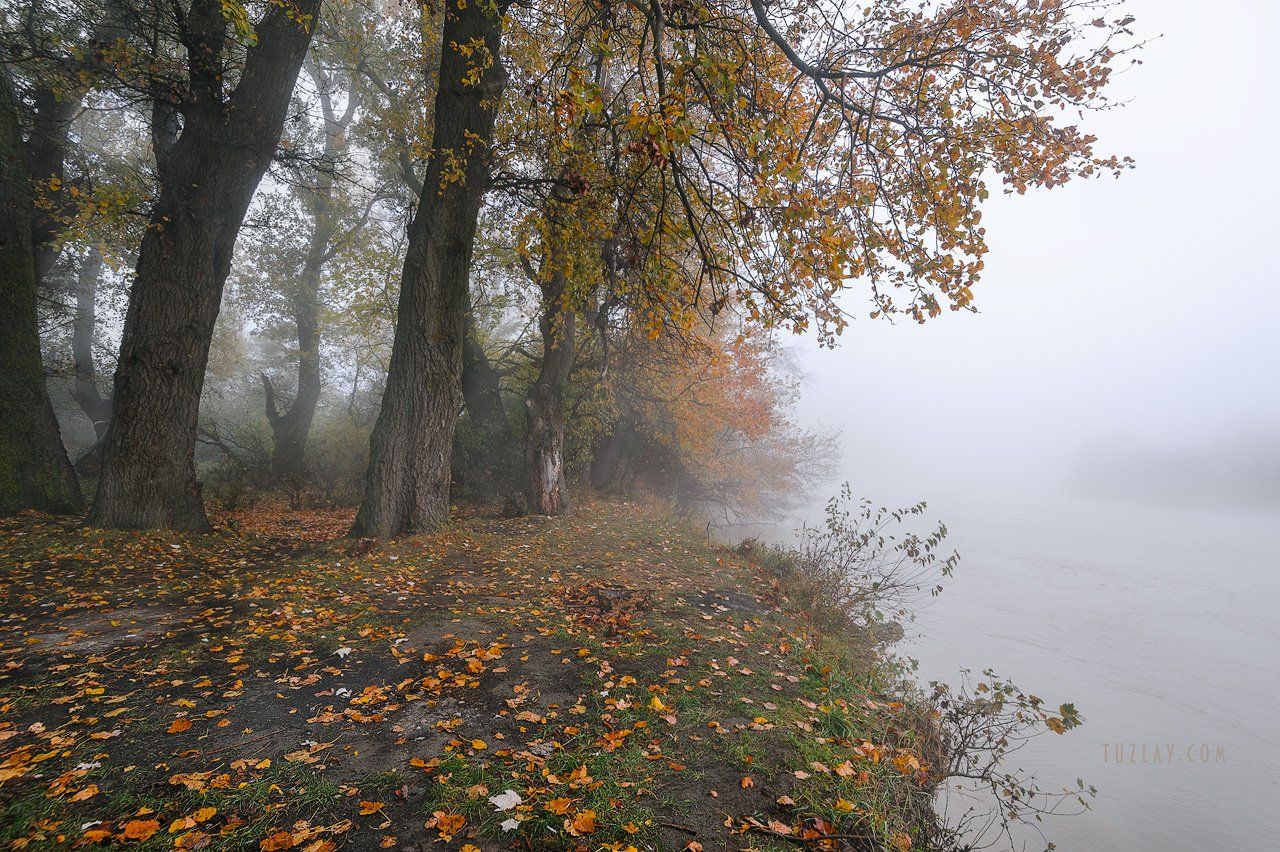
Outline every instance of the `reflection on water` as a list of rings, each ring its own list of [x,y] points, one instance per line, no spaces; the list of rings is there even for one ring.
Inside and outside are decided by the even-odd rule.
[[[1085,726],[1064,736],[1041,736],[1015,756],[1049,788],[1081,778],[1099,788],[1091,813],[1049,821],[1045,834],[1067,852],[1113,850],[1275,849],[1274,810],[1280,791],[1280,730],[1273,718],[1280,695],[1280,522],[1274,515],[1226,514],[1064,501],[980,507],[931,500],[930,511],[947,522],[963,559],[941,597],[923,600],[901,650],[919,660],[921,678],[957,682],[961,668],[991,668],[1052,704],[1073,701],[1087,719]]]

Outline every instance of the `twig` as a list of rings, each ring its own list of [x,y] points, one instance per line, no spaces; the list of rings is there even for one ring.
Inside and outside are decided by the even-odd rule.
[[[661,822],[660,826],[682,831],[694,836],[697,836],[698,832],[694,829],[680,824],[665,822]]]

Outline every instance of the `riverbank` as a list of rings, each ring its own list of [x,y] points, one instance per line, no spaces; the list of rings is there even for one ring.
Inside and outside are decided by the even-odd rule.
[[[898,669],[850,633],[816,632],[779,577],[737,553],[709,546],[702,535],[653,506],[589,501],[568,518],[502,519],[468,511],[440,533],[385,543],[342,540],[347,514],[258,509],[222,517],[212,536],[106,533],[31,515],[0,521],[0,842],[12,848],[61,849],[122,843],[147,849],[647,849],[922,848],[931,829],[929,747],[920,711],[894,698]]]

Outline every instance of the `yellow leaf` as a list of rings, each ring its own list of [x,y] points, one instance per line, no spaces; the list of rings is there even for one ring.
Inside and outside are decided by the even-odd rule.
[[[596,813],[592,810],[584,810],[577,813],[571,820],[565,819],[565,828],[568,833],[573,836],[577,836],[594,832],[596,828]]]
[[[446,840],[450,839],[462,829],[466,822],[464,814],[452,814],[441,811],[437,811],[433,813],[433,819],[427,823],[427,827],[435,827],[439,832],[441,837]]]

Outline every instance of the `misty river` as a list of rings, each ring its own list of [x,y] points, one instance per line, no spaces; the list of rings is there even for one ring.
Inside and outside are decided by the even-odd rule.
[[[988,667],[1054,706],[1073,701],[1086,719],[1084,726],[1063,736],[1042,735],[1013,756],[1013,763],[1035,773],[1043,788],[1055,789],[1081,778],[1099,789],[1089,813],[1045,820],[1045,836],[1067,852],[1275,848],[1274,807],[1280,792],[1280,732],[1272,719],[1280,694],[1280,527],[1276,515],[1148,507],[1065,499],[967,505],[959,501],[931,501],[929,515],[946,521],[962,560],[939,597],[922,599],[899,652],[920,661],[919,679],[958,683],[962,667],[979,674]]]

